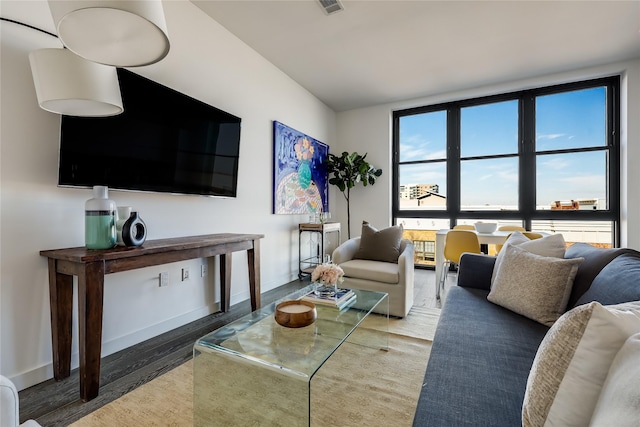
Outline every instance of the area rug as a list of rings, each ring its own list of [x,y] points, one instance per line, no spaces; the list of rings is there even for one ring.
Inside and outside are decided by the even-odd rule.
[[[312,381],[311,425],[316,427],[335,426],[411,426],[427,363],[434,331],[438,321],[439,309],[413,308],[405,319],[389,319],[389,351],[382,351],[350,343],[343,344],[318,372]],[[70,426],[77,427],[96,427],[121,425],[152,426],[193,426],[193,363],[189,361],[84,417]],[[366,334],[368,329],[384,329],[384,321],[378,317],[369,317],[357,332]],[[211,425],[234,425],[226,422]]]

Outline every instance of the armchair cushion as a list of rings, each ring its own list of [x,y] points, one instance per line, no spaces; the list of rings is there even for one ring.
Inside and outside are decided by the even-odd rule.
[[[355,259],[339,264],[347,277],[356,277],[361,279],[387,283],[391,284],[395,284],[399,283],[399,271],[396,263],[392,263],[366,260],[359,259]]]
[[[365,221],[363,221],[361,238],[360,242],[360,246],[354,257],[358,259],[396,263],[400,254],[400,244],[402,239],[403,229],[402,225],[389,227],[381,230],[378,230]]]

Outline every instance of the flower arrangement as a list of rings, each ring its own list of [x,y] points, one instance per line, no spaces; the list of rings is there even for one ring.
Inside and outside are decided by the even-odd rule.
[[[314,147],[311,143],[308,138],[301,138],[295,143],[294,148],[296,154],[296,158],[300,161],[310,161],[313,157],[314,151]]]
[[[325,286],[336,286],[341,283],[344,279],[343,278],[344,272],[341,267],[335,264],[329,263],[325,263],[317,266],[312,273],[311,278],[312,282],[322,283]]]

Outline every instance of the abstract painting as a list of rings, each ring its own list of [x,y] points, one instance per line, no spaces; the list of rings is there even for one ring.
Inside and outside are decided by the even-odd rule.
[[[328,175],[325,161],[328,155],[328,146],[308,136],[279,122],[274,121],[273,135],[274,139],[274,177],[273,214],[311,214],[323,212],[328,212]]]

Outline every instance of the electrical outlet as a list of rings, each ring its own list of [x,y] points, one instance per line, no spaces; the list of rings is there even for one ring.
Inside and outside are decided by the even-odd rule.
[[[188,268],[182,268],[182,281],[185,281],[189,279],[189,277],[190,273]]]
[[[201,267],[201,277],[205,277],[207,274],[207,264],[202,264]]]
[[[161,272],[159,275],[159,285],[160,287],[164,287],[169,285],[169,273],[167,272]]]

